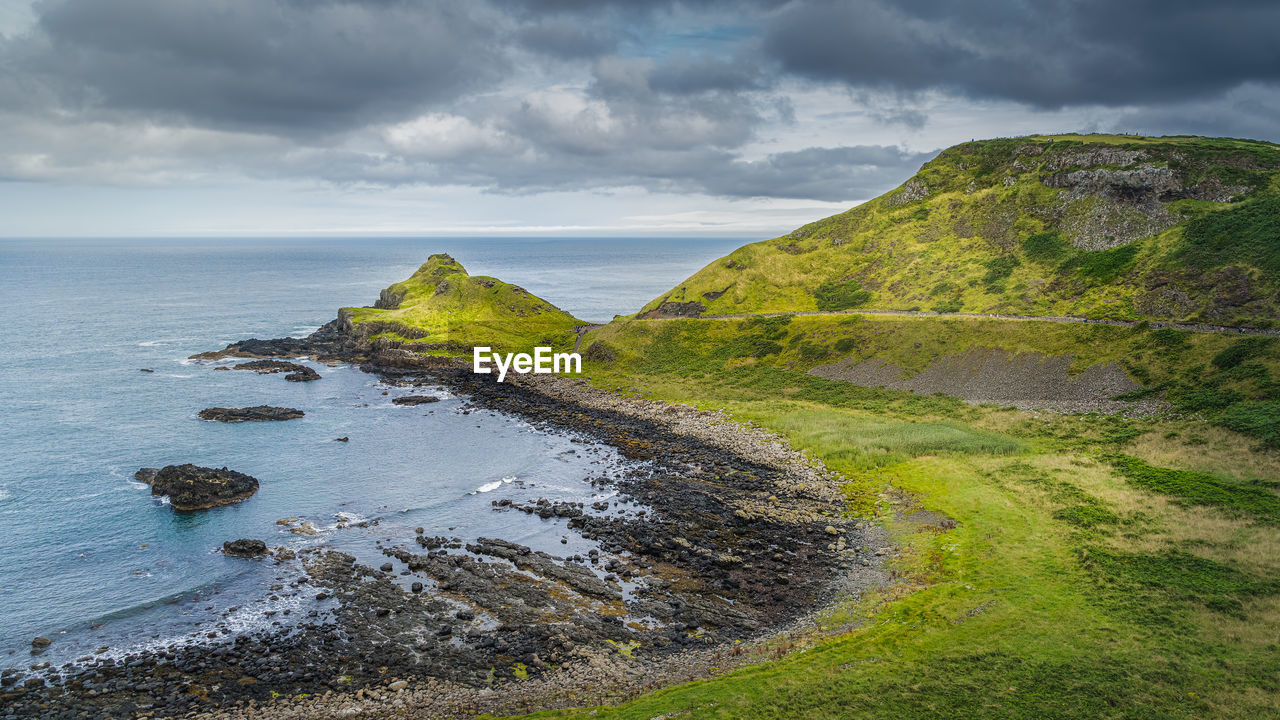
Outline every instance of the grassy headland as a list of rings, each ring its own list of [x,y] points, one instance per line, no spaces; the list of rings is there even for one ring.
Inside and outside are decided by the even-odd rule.
[[[1269,143],[1226,139],[1067,135],[968,142],[945,150],[899,188],[846,212],[806,225],[783,237],[747,245],[710,264],[642,310],[658,310],[663,303],[698,303],[699,308],[667,306],[685,315],[857,308],[935,310],[1162,320],[1268,326],[1276,319],[1280,263],[1280,147]]]
[[[488,276],[470,276],[459,262],[444,253],[431,256],[412,276],[385,289],[374,307],[342,308],[342,316],[348,318],[354,331],[369,338],[401,343],[408,349],[431,354],[453,354],[470,351],[471,346],[487,345],[504,352],[527,351],[539,345],[565,350],[571,348],[575,338],[574,327],[585,323],[520,287]]]

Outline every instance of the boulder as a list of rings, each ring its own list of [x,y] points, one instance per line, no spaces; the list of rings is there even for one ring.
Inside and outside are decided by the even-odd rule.
[[[396,405],[413,406],[430,403],[439,402],[440,398],[434,396],[418,395],[408,395],[392,399],[392,403]]]
[[[196,511],[231,504],[244,500],[256,493],[259,487],[258,480],[246,474],[224,468],[216,469],[184,464],[167,466],[163,468],[142,468],[134,475],[138,481],[151,485],[153,495],[167,495],[174,511]]]
[[[240,539],[223,543],[223,554],[239,557],[258,557],[267,554],[267,547],[264,541],[252,539]]]
[[[282,421],[304,417],[303,411],[296,409],[261,405],[242,408],[211,407],[201,411],[199,417],[205,420],[231,423],[269,421]]]

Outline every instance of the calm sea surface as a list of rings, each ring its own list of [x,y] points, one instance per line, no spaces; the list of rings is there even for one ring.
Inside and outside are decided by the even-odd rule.
[[[560,542],[564,528],[521,513],[492,513],[489,501],[500,497],[586,499],[592,490],[582,479],[624,463],[609,447],[571,444],[568,437],[537,431],[519,420],[489,413],[460,414],[458,398],[416,408],[395,406],[389,401],[406,390],[387,387],[353,368],[315,366],[324,378],[312,383],[286,383],[281,376],[219,371],[185,358],[245,337],[303,336],[334,317],[339,306],[372,304],[381,288],[406,277],[433,252],[449,252],[470,271],[516,283],[586,320],[604,320],[635,309],[714,259],[743,243],[741,239],[360,239],[0,241],[0,301],[5,309],[0,350],[0,667],[30,664],[30,638],[48,635],[55,643],[41,659],[59,663],[103,646],[122,648],[260,627],[269,587],[283,578],[271,564],[228,558],[214,551],[225,541],[247,536],[285,545],[333,544],[377,565],[377,541],[405,542],[417,527],[467,540],[492,534],[562,554],[584,541]],[[137,468],[187,462],[238,469],[262,480],[260,493],[238,505],[192,514],[176,514],[131,478]],[[301,421],[230,424],[201,422],[195,414],[207,406],[292,406],[307,412]],[[291,534],[277,519],[302,518],[321,529],[315,537]],[[343,519],[379,521],[368,530],[333,528]]]

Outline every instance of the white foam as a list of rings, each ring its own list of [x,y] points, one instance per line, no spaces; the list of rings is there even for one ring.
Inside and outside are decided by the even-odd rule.
[[[153,347],[167,343],[171,341],[165,340],[151,340],[142,342],[136,344],[140,347]]]
[[[504,484],[513,482],[517,480],[516,476],[507,476],[497,480],[483,485],[468,494],[488,493],[498,489]]]

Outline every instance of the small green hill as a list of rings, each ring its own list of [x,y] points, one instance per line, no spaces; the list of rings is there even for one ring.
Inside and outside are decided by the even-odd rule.
[[[1076,316],[1269,326],[1277,315],[1280,291],[1280,147],[1270,143],[1229,139],[1072,135],[1036,136],[965,143],[943,151],[900,187],[846,212],[809,224],[781,238],[749,244],[714,262],[642,309],[653,317],[863,308]]]
[[[374,307],[341,309],[340,317],[350,323],[350,330],[371,339],[383,338],[403,343],[410,349],[447,354],[469,351],[474,345],[487,345],[502,351],[526,350],[538,344],[560,348],[574,344],[574,327],[585,323],[518,286],[485,276],[470,276],[461,264],[447,254],[434,254],[409,278],[384,289]]]

